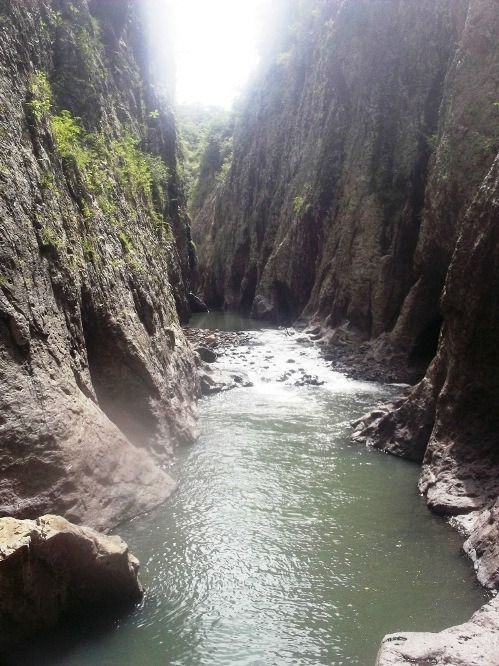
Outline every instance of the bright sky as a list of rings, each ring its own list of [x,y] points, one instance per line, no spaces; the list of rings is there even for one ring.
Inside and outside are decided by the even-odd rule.
[[[168,0],[172,10],[175,30],[177,77],[177,99],[179,103],[199,102],[205,105],[217,105],[229,108],[234,99],[241,90],[258,61],[256,46],[259,29],[262,7],[273,0]]]

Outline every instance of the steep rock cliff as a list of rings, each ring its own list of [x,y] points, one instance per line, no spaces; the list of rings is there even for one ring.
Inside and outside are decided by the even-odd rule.
[[[0,515],[31,518],[46,512],[59,513],[72,520],[107,528],[166,499],[175,484],[159,466],[169,460],[174,445],[192,439],[194,427],[193,401],[197,390],[195,364],[178,322],[188,314],[189,231],[177,169],[177,137],[168,93],[160,94],[155,84],[164,53],[153,57],[147,40],[150,3],[112,0],[0,1],[0,10],[0,398]]]
[[[456,247],[447,277],[441,304],[445,322],[437,354],[422,381],[406,396],[385,410],[372,415],[362,422],[358,438],[395,454],[422,461],[423,465],[420,487],[427,497],[429,506],[438,512],[455,515],[477,512],[466,526],[471,535],[465,547],[476,561],[481,582],[488,587],[497,587],[499,583],[497,551],[497,498],[499,494],[499,381],[498,377],[499,359],[496,341],[499,328],[499,154],[462,223]]]
[[[494,0],[412,0],[408,2],[372,0],[317,1],[296,11],[294,26],[279,54],[262,71],[251,91],[234,134],[234,159],[222,191],[210,199],[193,224],[206,300],[221,306],[249,310],[254,316],[292,322],[301,316],[335,329],[341,327],[357,340],[372,340],[372,357],[411,367],[421,375],[434,355],[442,319],[438,306],[459,223],[491,164],[498,141],[496,84],[499,67],[497,51],[497,6]]]
[[[250,310],[254,316],[290,322],[300,318],[330,329],[332,340],[363,344],[369,362],[385,362],[422,381],[388,406],[376,410],[359,424],[358,440],[423,464],[420,486],[433,510],[450,516],[468,534],[464,548],[474,561],[481,584],[499,589],[498,517],[499,475],[499,359],[496,341],[499,323],[499,14],[497,0],[347,0],[314,3],[301,11],[283,49],[258,77],[234,134],[234,159],[222,190],[214,194],[194,222],[206,299],[222,306]]]

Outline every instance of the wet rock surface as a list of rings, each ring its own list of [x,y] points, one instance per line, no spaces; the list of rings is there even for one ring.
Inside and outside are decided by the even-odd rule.
[[[363,341],[361,337],[344,327],[333,330],[322,325],[310,324],[304,327],[298,327],[302,332],[300,339],[303,344],[317,344],[321,351],[322,358],[331,364],[333,369],[355,379],[367,381],[377,381],[389,383],[414,384],[422,378],[421,369],[409,369],[403,358],[391,358],[389,363],[386,357],[376,358],[372,343]]]
[[[2,630],[0,637],[0,649],[36,633],[53,628],[66,613],[91,612],[96,615],[101,611],[130,607],[142,597],[143,591],[137,577],[139,563],[128,551],[127,545],[118,537],[104,535],[85,527],[78,527],[57,516],[49,515],[33,520],[0,519],[0,623]]]
[[[459,666],[496,666],[499,662],[499,599],[496,598],[477,612],[468,622],[437,633],[401,633],[385,636],[375,666],[400,666],[407,665],[430,666],[442,666],[446,665]]]

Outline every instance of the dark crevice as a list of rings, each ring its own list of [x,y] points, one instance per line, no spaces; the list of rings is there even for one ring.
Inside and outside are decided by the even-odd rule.
[[[423,365],[426,368],[433,359],[437,351],[440,333],[443,322],[443,318],[438,316],[425,326],[417,336],[409,356],[409,365],[412,367]]]

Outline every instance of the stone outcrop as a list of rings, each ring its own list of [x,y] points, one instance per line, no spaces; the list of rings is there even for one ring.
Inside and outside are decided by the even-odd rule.
[[[496,598],[477,612],[467,623],[445,630],[439,633],[402,633],[385,636],[375,666],[431,665],[476,666],[496,666],[499,662],[499,599]]]
[[[126,544],[117,536],[105,536],[85,527],[77,527],[60,517],[47,515],[35,520],[0,519],[0,623],[2,627],[0,648],[36,632],[52,628],[67,611],[73,613],[91,610],[94,614],[103,609],[123,608],[136,602],[142,597],[143,592],[137,577],[139,563],[128,551]]]
[[[479,532],[491,530],[490,524],[496,524],[493,504],[499,494],[499,461],[498,457],[499,405],[498,352],[495,334],[499,328],[499,154],[463,222],[447,278],[441,305],[445,322],[438,351],[423,380],[403,398],[365,418],[359,426],[357,438],[389,452],[421,461],[423,465],[420,486],[432,509],[443,514],[457,515],[482,510],[489,511],[487,520],[475,519],[474,524]],[[484,541],[475,535],[472,539],[478,559],[491,548],[490,535]]]
[[[499,364],[496,336],[499,325],[499,154],[463,222],[447,278],[441,303],[445,322],[437,354],[423,380],[404,397],[364,418],[355,437],[385,451],[423,462],[420,487],[432,509],[445,515],[458,516],[452,521],[468,535],[463,548],[472,560],[480,583],[491,590],[499,590],[499,468],[498,447],[499,383],[497,371]],[[435,635],[403,634],[401,640],[385,637],[378,664],[406,663],[497,664],[499,659],[497,599],[476,614],[469,623]]]
[[[195,360],[178,322],[188,317],[190,236],[182,189],[177,170],[177,139],[171,99],[154,85],[165,60],[151,54],[148,42],[151,2],[60,0],[56,2],[1,0],[0,5],[0,379],[0,515],[27,518],[54,512],[95,527],[108,528],[165,500],[175,485],[163,469],[176,445],[191,440],[195,434],[194,401],[198,391]]]

